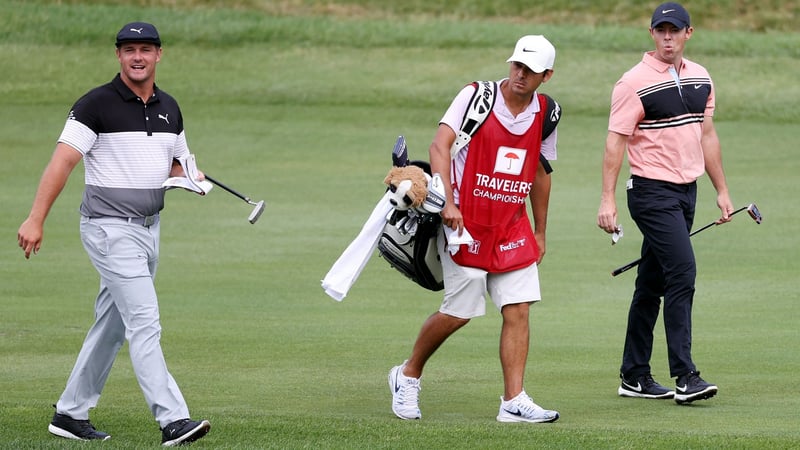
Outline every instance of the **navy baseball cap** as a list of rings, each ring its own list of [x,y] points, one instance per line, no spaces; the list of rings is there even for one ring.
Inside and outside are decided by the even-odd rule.
[[[161,41],[157,30],[154,25],[143,22],[131,22],[121,28],[116,37],[116,47],[120,47],[123,42],[145,42],[154,44],[160,47],[161,45]]]
[[[658,6],[654,12],[651,21],[651,29],[662,23],[667,22],[681,29],[686,28],[690,26],[690,17],[688,12],[680,4],[672,2],[667,2]]]

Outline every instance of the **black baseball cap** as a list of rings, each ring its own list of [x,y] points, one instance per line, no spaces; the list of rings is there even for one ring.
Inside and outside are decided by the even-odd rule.
[[[689,14],[682,5],[674,2],[667,2],[658,6],[654,12],[651,21],[651,29],[662,23],[667,22],[681,29],[686,28],[690,26],[690,18]]]
[[[161,41],[157,30],[154,25],[144,22],[131,22],[121,28],[116,37],[116,47],[120,47],[123,42],[145,42],[154,44],[160,47],[161,45]]]

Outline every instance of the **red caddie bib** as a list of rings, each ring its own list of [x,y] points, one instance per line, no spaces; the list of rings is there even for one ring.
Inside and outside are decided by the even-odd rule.
[[[540,111],[528,131],[522,135],[513,135],[501,124],[492,112],[470,142],[461,182],[457,188],[459,192],[459,208],[463,217],[465,227],[475,240],[471,246],[463,245],[452,258],[459,265],[479,268],[494,273],[507,272],[529,266],[538,260],[539,251],[526,209],[526,200],[530,195],[539,162],[543,120],[538,116],[547,110],[545,96],[538,96]]]

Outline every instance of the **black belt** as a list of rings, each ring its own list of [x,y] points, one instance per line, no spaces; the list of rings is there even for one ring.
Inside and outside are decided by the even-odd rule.
[[[651,182],[651,183],[668,185],[678,187],[689,187],[697,184],[695,180],[691,182],[683,184],[667,181],[650,178],[643,177],[636,175],[631,175],[630,178],[634,180],[638,180],[646,182]]]

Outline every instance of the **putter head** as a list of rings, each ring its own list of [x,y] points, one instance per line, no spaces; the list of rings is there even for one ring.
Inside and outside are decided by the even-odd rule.
[[[747,211],[748,213],[758,225],[762,222],[762,216],[760,212],[754,203],[752,203],[748,206]]]
[[[263,212],[265,207],[264,201],[262,200],[256,203],[248,202],[256,206],[248,217],[248,221],[253,224],[257,221]]]

